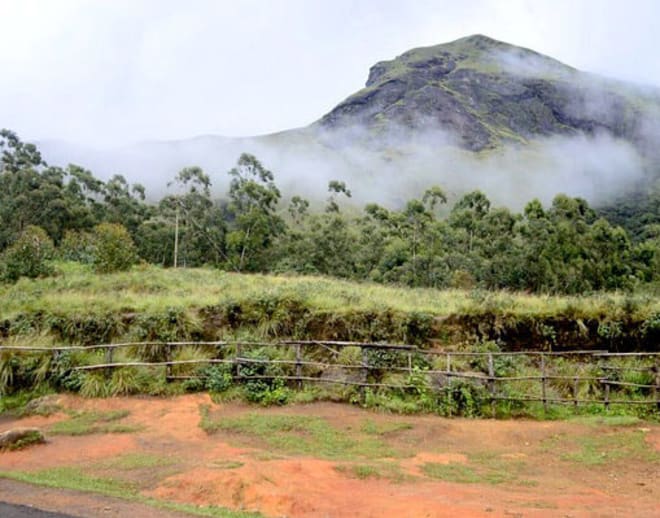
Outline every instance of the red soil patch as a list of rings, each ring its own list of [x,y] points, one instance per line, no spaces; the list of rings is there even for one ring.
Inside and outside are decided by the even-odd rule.
[[[213,406],[222,418],[251,413],[318,416],[339,429],[359,430],[366,420],[381,425],[406,422],[408,428],[378,436],[390,446],[410,452],[411,456],[381,461],[396,465],[406,477],[400,480],[372,477],[361,479],[336,469],[338,465],[369,464],[370,460],[328,460],[268,451],[258,440],[246,447],[244,435],[239,442],[231,433],[206,434],[199,427],[199,404],[212,404],[207,395],[193,395],[170,399],[142,398],[115,398],[103,400],[84,400],[73,397],[63,397],[64,407],[94,411],[127,410],[131,413],[123,422],[142,426],[139,432],[127,434],[108,434],[77,437],[53,436],[48,444],[21,451],[0,453],[0,471],[29,471],[64,465],[93,470],[99,476],[98,461],[115,458],[124,453],[146,453],[169,459],[170,467],[150,469],[150,485],[140,488],[143,495],[160,499],[198,505],[213,504],[236,509],[257,510],[268,516],[308,517],[455,516],[660,516],[660,466],[655,460],[591,466],[568,462],[561,456],[575,446],[574,437],[611,433],[619,428],[564,422],[509,421],[446,419],[430,416],[390,416],[332,403],[266,409],[237,404]],[[524,465],[519,478],[494,485],[485,481],[468,484],[436,480],[425,475],[421,468],[427,463],[473,467],[475,457],[486,454],[506,466]],[[47,418],[31,418],[3,424],[3,428],[27,424],[46,427],[64,417],[60,415]],[[660,452],[660,426],[644,424],[646,442]]]

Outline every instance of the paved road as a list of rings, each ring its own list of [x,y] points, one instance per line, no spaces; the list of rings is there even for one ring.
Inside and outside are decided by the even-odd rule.
[[[76,518],[70,515],[45,511],[31,507],[0,502],[0,517],[5,518]]]

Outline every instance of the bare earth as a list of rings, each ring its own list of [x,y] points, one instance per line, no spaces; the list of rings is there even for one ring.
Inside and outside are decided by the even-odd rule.
[[[48,417],[29,417],[0,423],[0,431],[16,426],[36,426],[44,430],[49,440],[48,444],[0,454],[0,472],[33,472],[63,466],[76,468],[95,477],[108,477],[136,484],[142,496],[167,501],[261,512],[264,516],[317,517],[563,516],[567,517],[600,516],[660,517],[660,426],[644,423],[625,427],[572,421],[547,422],[446,419],[433,416],[396,416],[368,411],[342,404],[322,403],[274,408],[265,408],[235,404],[214,405],[207,395],[198,394],[169,399],[145,398],[116,398],[92,401],[64,395],[63,408],[101,412],[124,409],[131,413],[120,422],[141,427],[132,433],[98,434],[74,436],[48,434],[49,425],[69,417],[64,412]],[[200,428],[200,404],[210,404],[213,419],[230,419],[251,414],[316,416],[349,436],[369,424],[376,430],[377,438],[398,455],[380,458],[324,458],[282,451],[260,437],[222,430],[210,436]],[[0,478],[0,501],[23,504],[80,516],[185,516],[132,502],[69,490],[46,489]],[[605,449],[603,460],[590,463],[574,458],[591,439],[616,450],[619,437],[639,437],[643,448],[634,458]],[[451,481],[435,478],[421,468],[425,465],[466,467],[484,475],[476,480]],[[163,464],[142,469],[113,466],[112,461],[128,454],[140,454],[163,459]],[[367,465],[374,468],[359,475],[349,468]],[[487,479],[489,472],[504,478]]]

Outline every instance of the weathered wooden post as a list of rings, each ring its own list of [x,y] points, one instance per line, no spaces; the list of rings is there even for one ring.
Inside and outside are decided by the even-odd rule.
[[[488,381],[491,403],[491,409],[492,417],[495,418],[496,416],[496,411],[495,388],[495,380],[494,361],[492,353],[488,353],[488,371],[489,381]]]
[[[301,378],[302,376],[302,356],[301,343],[297,343],[295,348],[296,360],[296,369],[297,385],[298,389],[302,389],[303,383]]]
[[[610,385],[608,379],[603,379],[603,383],[605,384],[604,397],[604,407],[606,411],[609,411],[610,401],[609,403],[610,395]]]
[[[548,409],[547,394],[546,370],[545,355],[541,353],[541,371],[542,393],[542,399],[544,411],[546,413]]]
[[[104,353],[104,363],[108,364],[112,364],[113,362],[113,354],[114,348],[112,347],[106,347]],[[104,374],[106,378],[110,378],[112,375],[112,368],[110,367],[106,367],[108,368],[104,369]]]
[[[166,373],[166,382],[170,382],[172,375],[172,363],[171,365],[173,354],[173,345],[167,342],[166,347],[166,353],[165,357],[167,362],[165,371]]]
[[[653,397],[656,404],[657,410],[660,411],[660,402],[659,398],[660,396],[660,359],[656,356],[656,362],[652,370],[655,374],[655,383],[653,389]]]
[[[604,409],[609,412],[610,400],[610,392],[609,375],[609,371],[605,368],[600,369],[604,372],[604,377],[600,381],[604,386],[604,394],[603,399]],[[608,359],[608,355],[604,355],[602,360],[604,363]]]
[[[574,403],[574,408],[577,409],[578,405],[579,382],[579,377],[575,375],[573,382],[573,392],[574,400],[573,405]]]
[[[241,369],[241,363],[240,359],[242,354],[242,347],[240,343],[236,343],[235,349],[236,349],[234,361],[235,365],[236,378],[239,380],[242,378]]]
[[[452,399],[451,386],[452,382],[451,371],[451,354],[447,352],[446,357],[446,390],[447,392],[446,396],[446,400],[448,415],[450,418],[452,415]]]
[[[369,363],[368,348],[361,346],[361,371],[362,385],[360,385],[360,395],[363,405],[366,401],[366,387],[365,385],[368,381],[369,367]]]

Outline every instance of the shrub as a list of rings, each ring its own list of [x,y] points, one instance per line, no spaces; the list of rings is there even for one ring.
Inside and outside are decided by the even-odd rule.
[[[95,268],[98,273],[108,273],[127,270],[137,261],[137,251],[132,239],[124,226],[117,224],[107,223],[103,223],[96,226],[93,231],[94,241],[94,264]]]
[[[272,376],[272,378],[254,379],[248,379],[244,385],[246,399],[251,402],[259,403],[265,406],[274,405],[283,405],[287,403],[290,397],[290,392],[285,385],[283,380],[277,376],[283,374],[280,365],[275,364],[255,363],[246,363],[241,365],[241,375],[246,377],[257,376]],[[261,360],[270,360],[273,353],[266,348],[261,348],[243,353],[245,357]]]
[[[59,258],[70,261],[74,261],[85,264],[93,264],[95,256],[94,237],[91,233],[67,230],[59,246],[58,252]]]
[[[4,280],[15,281],[23,276],[31,278],[46,276],[52,273],[52,268],[48,262],[53,256],[54,249],[53,242],[42,228],[35,226],[28,226],[20,235],[16,241],[2,254],[2,268],[0,274]]]
[[[450,283],[450,288],[463,289],[473,289],[476,285],[476,281],[471,273],[465,270],[460,269],[453,272],[451,276]]]
[[[220,393],[229,389],[233,382],[231,371],[231,366],[224,364],[226,365],[211,365],[205,369],[206,380],[205,385],[206,389],[213,393]]]

